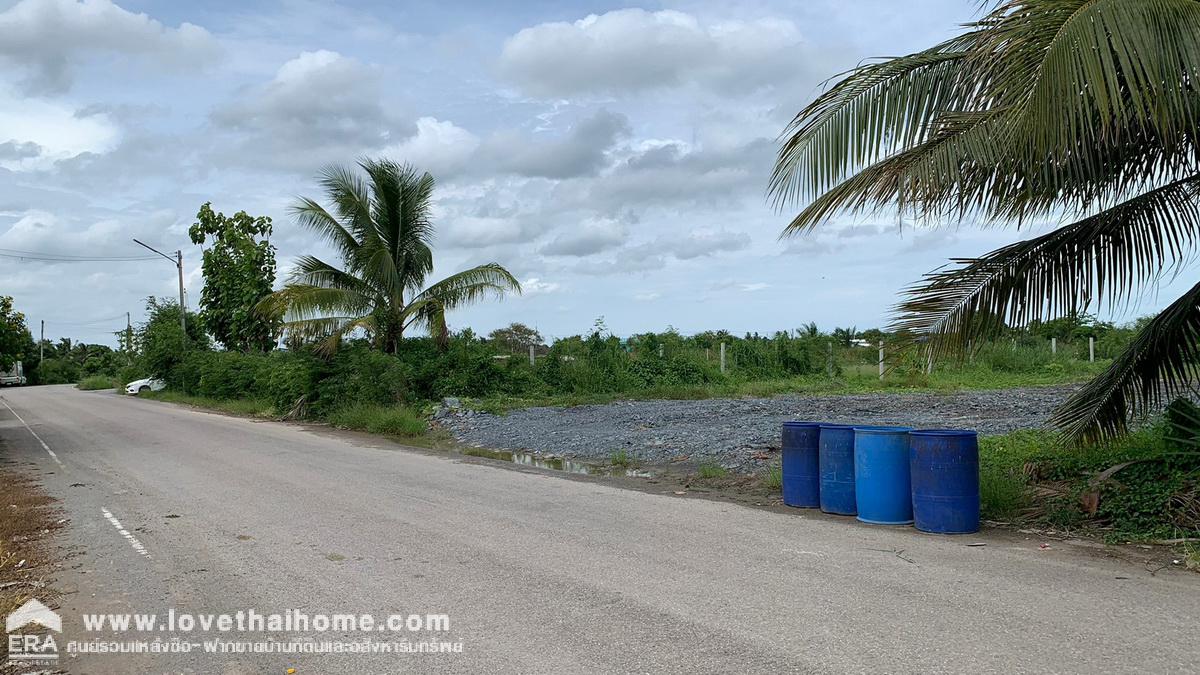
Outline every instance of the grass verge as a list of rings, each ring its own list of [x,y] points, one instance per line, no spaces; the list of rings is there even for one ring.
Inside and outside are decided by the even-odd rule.
[[[889,374],[882,382],[878,377],[876,366],[849,367],[836,377],[814,376],[760,380],[731,380],[723,383],[658,387],[618,392],[590,392],[518,397],[508,396],[486,397],[465,402],[473,409],[501,415],[510,410],[531,407],[569,407],[604,404],[619,400],[699,400],[716,398],[769,397],[787,395],[830,395],[876,393],[952,393],[956,391],[1001,389],[1023,387],[1060,385],[1085,381],[1103,370],[1108,362],[1077,362],[1068,369],[1047,369],[1025,373],[995,371],[983,366],[970,366],[902,377]]]
[[[241,416],[258,417],[273,417],[277,414],[269,401],[257,399],[222,399],[189,395],[174,391],[165,390],[157,392],[148,392],[138,395],[143,398],[198,407],[215,410]]]
[[[328,414],[325,419],[335,427],[409,439],[424,436],[427,431],[426,422],[420,414],[409,408],[401,406],[386,406],[375,404],[356,403],[339,408]]]
[[[980,459],[982,510],[986,519],[1043,526],[1065,531],[1081,530],[1102,536],[1109,541],[1177,541],[1200,537],[1200,453],[1173,442],[1162,423],[1145,428],[1111,443],[1080,449],[1059,447],[1049,432],[1027,431],[981,438]]]
[[[119,384],[114,376],[100,375],[93,375],[85,378],[75,385],[78,389],[87,391],[113,389],[117,388]]]

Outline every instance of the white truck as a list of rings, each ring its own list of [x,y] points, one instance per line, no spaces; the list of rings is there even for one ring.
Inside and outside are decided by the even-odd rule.
[[[7,371],[0,371],[0,386],[18,386],[27,384],[27,380],[23,373],[23,367],[22,362],[18,361]]]

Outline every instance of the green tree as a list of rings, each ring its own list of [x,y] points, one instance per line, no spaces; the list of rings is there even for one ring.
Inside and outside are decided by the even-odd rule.
[[[196,222],[188,230],[193,244],[203,245],[211,239],[211,245],[204,249],[202,266],[205,282],[200,301],[201,308],[200,317],[205,327],[219,343],[229,350],[266,352],[273,348],[278,328],[278,319],[254,311],[255,305],[272,292],[276,271],[275,250],[268,240],[273,229],[270,217],[252,217],[242,210],[230,217],[212,210],[209,202],[199,209]]]
[[[190,312],[186,315],[187,335],[186,341],[179,320],[180,306],[176,300],[149,297],[146,304],[147,318],[136,330],[135,341],[140,351],[142,363],[148,371],[147,375],[168,379],[184,361],[185,354],[191,350],[206,350],[210,348],[208,338],[194,314]]]
[[[853,346],[854,342],[858,337],[858,332],[856,327],[852,326],[844,328],[835,328],[832,333],[832,337],[845,347],[849,347]]]
[[[32,336],[25,324],[24,314],[15,310],[12,296],[0,296],[0,371],[7,371],[18,361],[22,361],[27,355],[31,354],[35,346]]]
[[[995,330],[997,316],[1013,327],[1084,310],[1094,302],[1123,303],[1162,277],[1162,271],[1187,265],[1200,228],[1200,0],[1004,0],[951,39],[915,54],[869,63],[851,71],[798,114],[786,130],[770,186],[777,203],[804,202],[786,233],[803,233],[840,214],[869,214],[888,209],[936,224],[966,221],[998,225],[1065,216],[1065,226],[931,274],[908,292],[895,327],[923,338],[933,354],[961,350]],[[1053,422],[1075,441],[1124,434],[1130,415],[1149,411],[1186,390],[1200,372],[1200,283],[1153,319],[1105,371],[1056,411]]]
[[[529,346],[539,347],[543,345],[543,338],[538,331],[521,323],[513,323],[507,327],[494,330],[488,335],[488,339],[498,346],[514,354],[526,351]]]
[[[320,182],[332,207],[332,213],[313,199],[304,198],[292,209],[299,223],[319,234],[342,255],[342,268],[308,255],[300,257],[286,287],[259,303],[259,310],[268,316],[284,316],[286,330],[318,341],[317,350],[326,354],[334,352],[345,335],[360,329],[368,334],[377,348],[394,354],[408,327],[423,327],[443,345],[449,338],[445,312],[490,295],[502,296],[506,292],[520,292],[519,283],[508,271],[494,262],[462,271],[428,286],[425,281],[433,269],[432,242],[434,230],[430,212],[434,181],[431,175],[388,160],[363,159],[358,164],[365,176],[350,168],[332,165],[322,171]]]

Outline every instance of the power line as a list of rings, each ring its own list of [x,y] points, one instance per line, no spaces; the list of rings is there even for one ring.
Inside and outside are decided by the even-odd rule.
[[[34,261],[61,262],[120,262],[152,260],[155,256],[89,256],[18,250],[16,249],[0,248],[0,257],[15,259]]]
[[[126,313],[122,313],[116,316],[84,321],[62,321],[51,319],[45,321],[54,326],[81,327],[87,327],[104,324],[115,321],[119,319],[126,318]]]

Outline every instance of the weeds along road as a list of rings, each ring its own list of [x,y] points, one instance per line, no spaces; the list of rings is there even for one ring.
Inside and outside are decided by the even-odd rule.
[[[716,502],[618,489],[601,483],[465,462],[295,425],[239,419],[68,386],[3,390],[0,408],[2,452],[41,479],[70,520],[60,537],[66,564],[57,581],[64,623],[60,641],[148,637],[84,632],[82,612],[281,613],[294,608],[307,613],[447,614],[452,630],[438,639],[463,642],[462,653],[430,654],[158,654],[62,656],[61,667],[71,672],[320,672],[1089,672],[1194,672],[1200,653],[1195,637],[1200,576],[1165,569],[1153,576],[1142,566],[1058,545],[1048,551],[1011,536],[936,537],[804,513],[784,514]],[[321,640],[359,640],[385,633],[300,632]],[[150,636],[198,641],[216,636],[197,629],[189,634],[162,632]],[[299,634],[275,633],[276,642]]]

